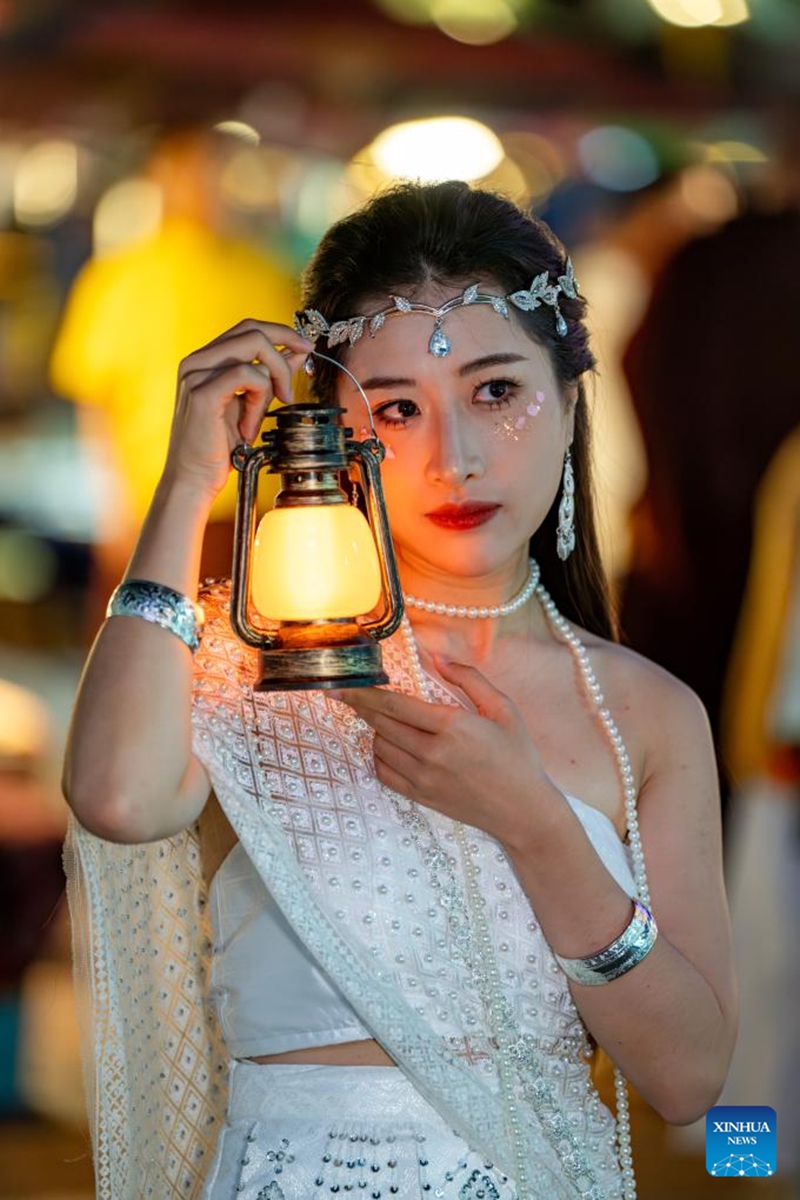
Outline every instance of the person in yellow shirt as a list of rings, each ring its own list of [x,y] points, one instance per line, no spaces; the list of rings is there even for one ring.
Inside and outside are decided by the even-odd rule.
[[[56,392],[79,404],[81,433],[109,467],[116,483],[114,503],[98,513],[96,591],[91,607],[100,609],[123,571],[162,470],[171,426],[173,381],[179,361],[196,347],[252,313],[269,312],[290,325],[296,308],[294,283],[284,269],[250,243],[219,232],[217,182],[221,172],[216,138],[203,131],[181,131],[162,140],[148,165],[148,173],[161,189],[164,219],[154,235],[106,255],[93,258],[82,268],[69,296],[50,362],[51,379]],[[236,479],[233,475],[214,506],[205,542],[203,569],[205,575],[227,574],[230,568]]]

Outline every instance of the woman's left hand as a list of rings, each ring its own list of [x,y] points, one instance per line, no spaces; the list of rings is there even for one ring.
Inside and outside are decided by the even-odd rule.
[[[360,688],[337,691],[336,696],[349,705],[375,731],[374,752],[377,779],[392,790],[459,821],[482,829],[510,848],[530,842],[532,830],[546,823],[554,808],[555,787],[544,772],[537,749],[514,702],[495,687],[474,666],[435,659],[441,678],[459,687],[477,709],[474,713],[455,706],[428,703],[414,697],[379,688]]]

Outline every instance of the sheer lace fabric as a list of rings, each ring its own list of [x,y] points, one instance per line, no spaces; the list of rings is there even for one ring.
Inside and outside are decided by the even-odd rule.
[[[252,693],[253,658],[229,631],[226,589],[217,585],[204,594],[207,629],[197,660],[193,745],[244,848],[287,919],[371,1033],[384,1046],[415,1086],[469,1145],[513,1173],[513,1156],[499,1087],[496,1056],[470,965],[469,930],[458,883],[462,870],[450,820],[383,789],[374,778],[369,733],[350,710],[322,692]],[[99,1197],[197,1196],[225,1105],[223,1050],[208,1001],[208,932],[196,834],[193,830],[154,846],[118,847],[99,842],[74,825],[71,836],[72,898],[79,924],[88,931],[79,960],[94,995],[96,1153]],[[590,1084],[587,1036],[562,973],[499,845],[479,830],[470,830],[472,853],[481,867],[497,958],[525,1046],[594,1171],[595,1189],[589,1192],[567,1146],[526,1105],[524,1131],[527,1159],[536,1165],[533,1197],[620,1196],[614,1120]],[[384,660],[395,688],[413,693],[413,682],[398,639],[384,644]]]

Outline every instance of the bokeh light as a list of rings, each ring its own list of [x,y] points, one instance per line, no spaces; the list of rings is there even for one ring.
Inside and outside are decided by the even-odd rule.
[[[624,126],[609,125],[595,128],[582,135],[577,142],[577,152],[580,163],[588,178],[599,185],[613,191],[624,192],[635,191],[653,182],[659,176],[659,167],[656,155],[649,142],[640,134]]]
[[[64,139],[41,141],[28,148],[19,157],[15,171],[13,194],[15,216],[20,224],[29,227],[42,227],[54,224],[71,211],[77,196],[78,168],[78,152],[74,142]]]
[[[500,41],[514,32],[517,26],[517,17],[509,0],[431,0],[431,17],[434,23],[441,31],[454,40],[473,45],[486,45]]]
[[[107,253],[156,233],[161,223],[162,215],[162,193],[158,185],[152,181],[139,177],[130,177],[112,185],[100,198],[95,209],[93,220],[93,246],[96,254]]]
[[[710,25],[727,26],[738,24],[749,19],[750,13],[746,0],[647,0],[651,7],[665,22],[685,28],[697,28]]]
[[[432,182],[449,179],[474,180],[486,176],[498,166],[505,154],[499,138],[485,125],[468,117],[448,116],[411,121],[388,127],[372,143],[369,154],[387,178],[404,178]]]
[[[739,197],[735,183],[726,171],[709,165],[697,165],[684,171],[680,180],[680,193],[682,201],[691,212],[713,225],[721,224],[735,217],[739,209]]]
[[[239,120],[227,120],[216,123],[213,127],[215,132],[238,139],[250,145],[258,145],[261,139],[257,130],[249,123]]]

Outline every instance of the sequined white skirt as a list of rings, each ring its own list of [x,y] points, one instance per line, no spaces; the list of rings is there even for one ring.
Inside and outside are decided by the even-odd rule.
[[[516,1191],[506,1174],[471,1150],[414,1088],[399,1068],[292,1064],[261,1064],[233,1061],[227,1119],[203,1193],[203,1200],[328,1200],[332,1197],[372,1200],[484,1200],[516,1200]]]

